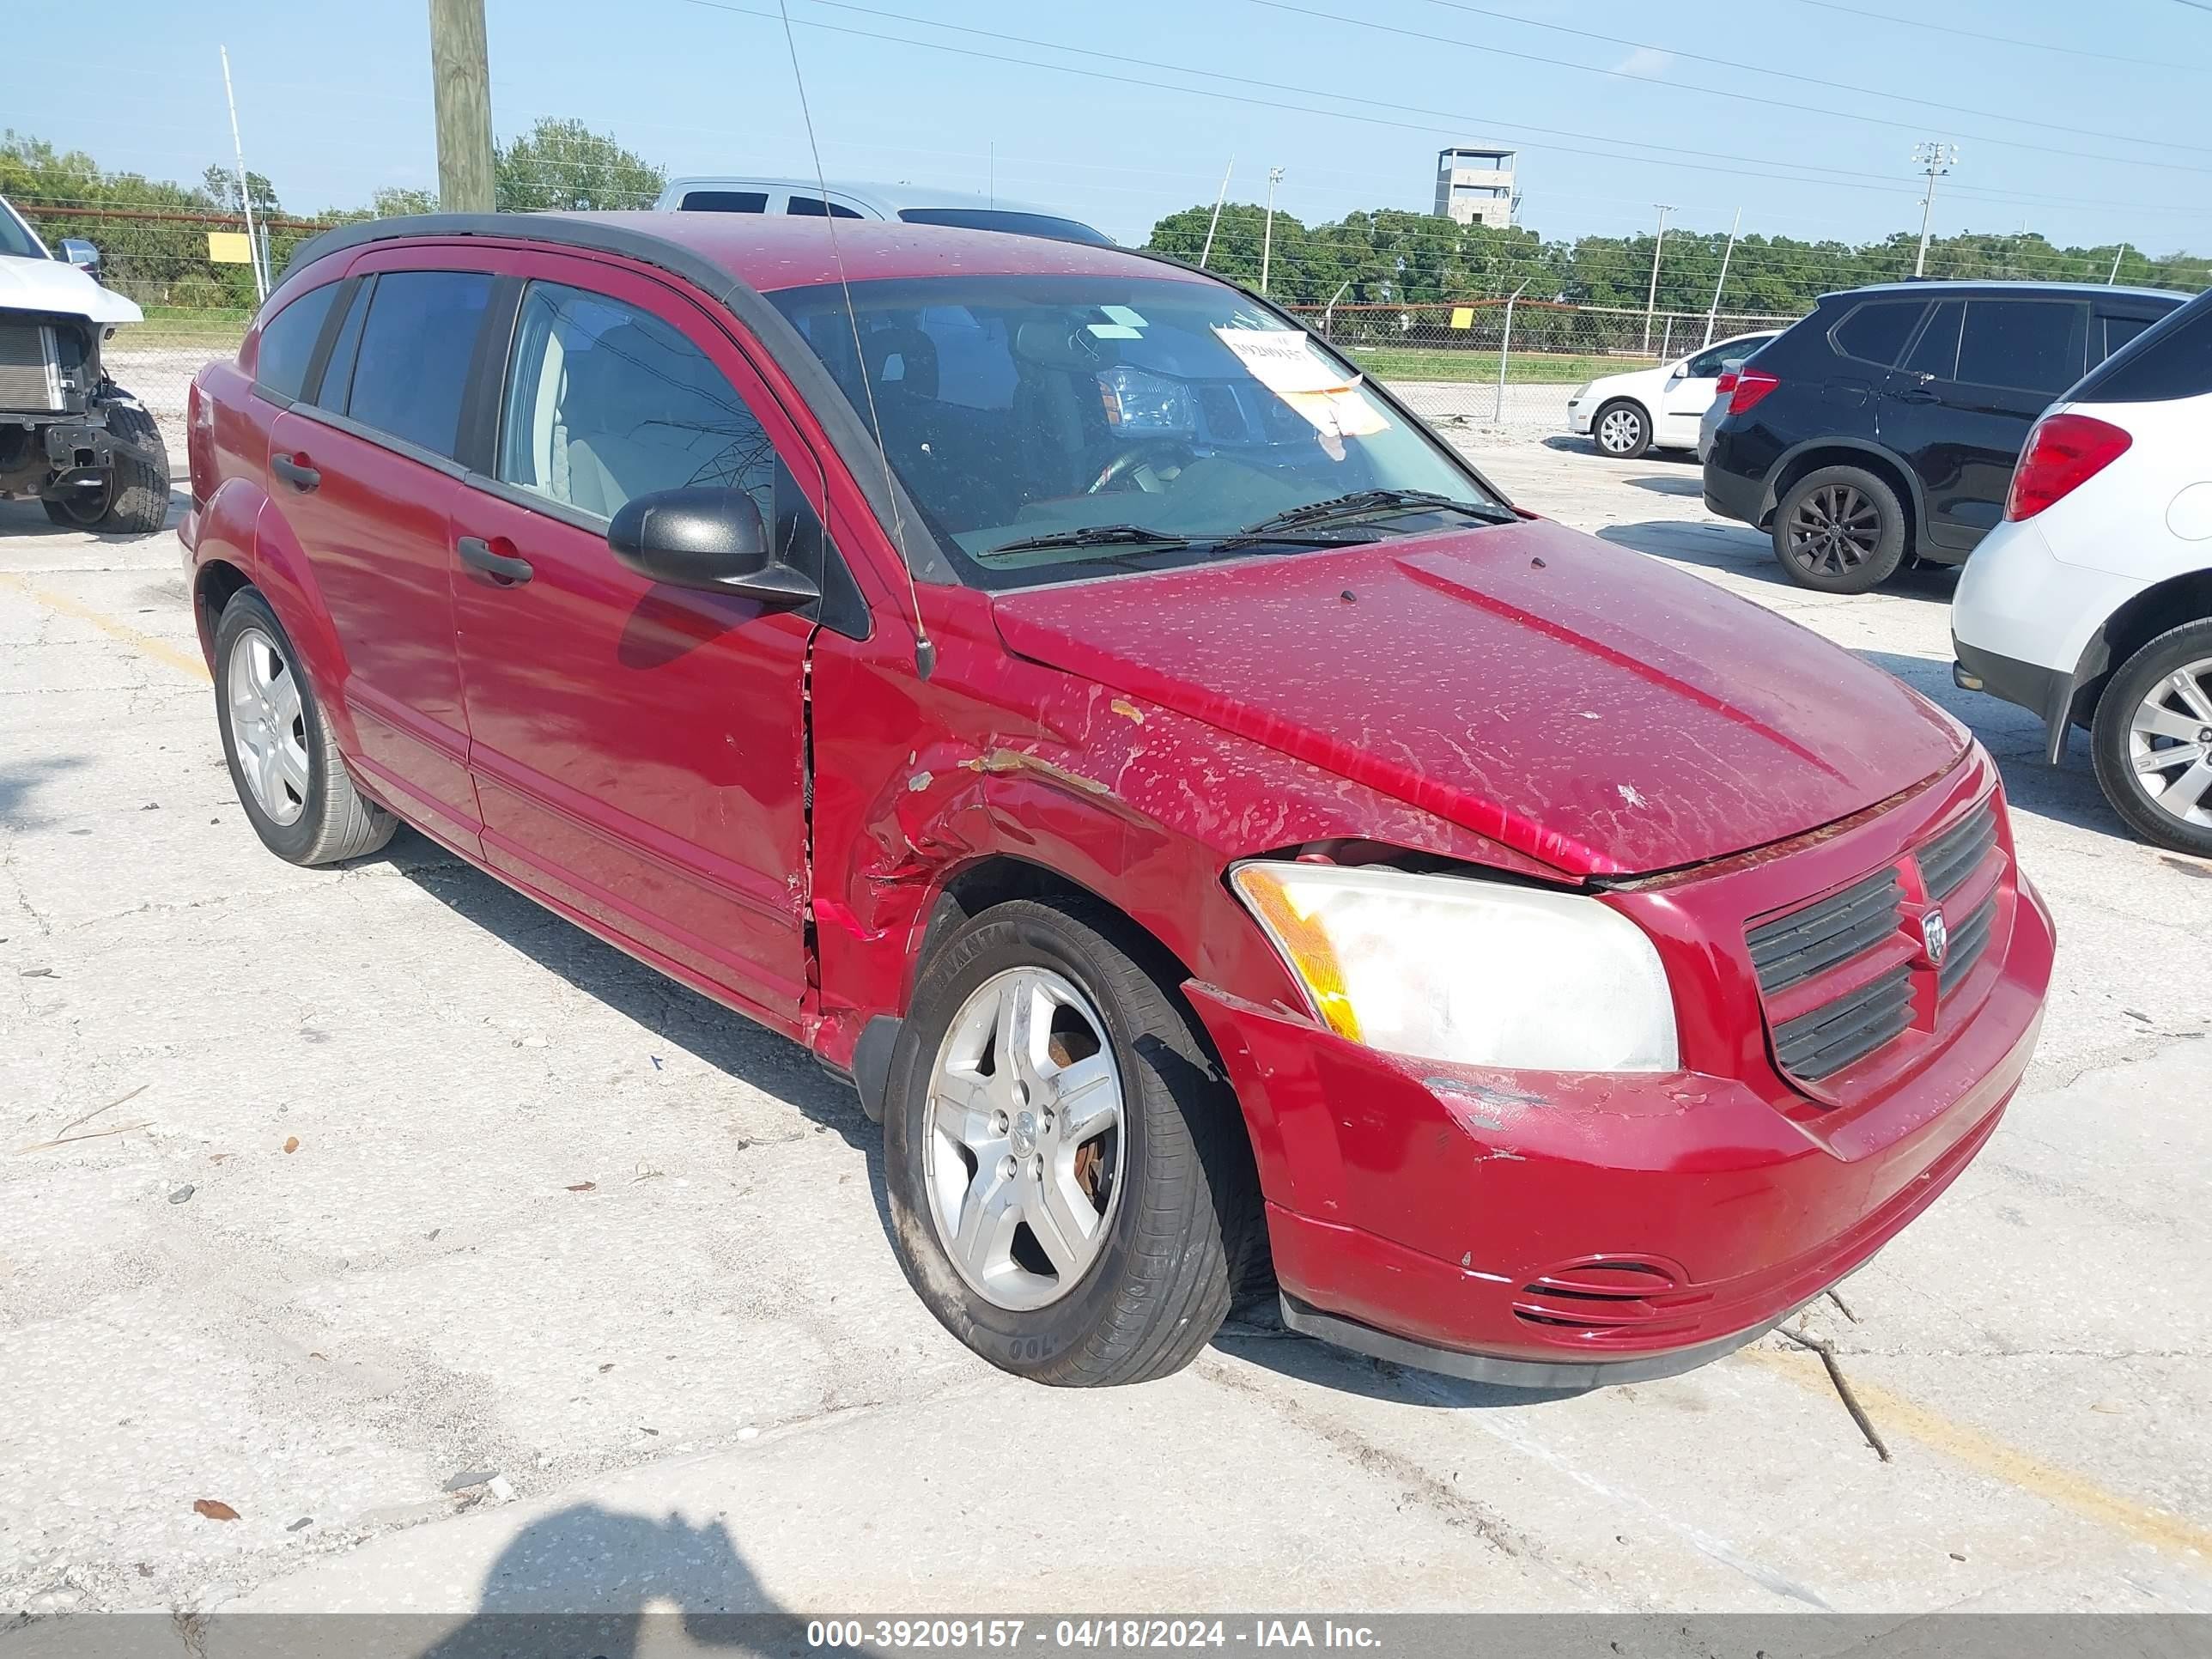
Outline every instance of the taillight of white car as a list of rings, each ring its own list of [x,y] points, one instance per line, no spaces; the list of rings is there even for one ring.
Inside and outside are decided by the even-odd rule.
[[[2134,440],[2124,428],[2089,416],[2069,412],[2047,416],[2032,430],[2012,481],[2005,516],[2011,522],[2028,520],[2053,506],[2111,465],[2129,450]]]

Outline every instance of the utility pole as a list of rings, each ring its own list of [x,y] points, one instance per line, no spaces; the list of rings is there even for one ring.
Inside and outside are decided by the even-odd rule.
[[[1268,292],[1272,249],[1273,217],[1276,188],[1283,178],[1285,170],[1279,167],[1269,168],[1266,225],[1263,239],[1263,258],[1260,287],[1261,295],[1265,297]]]
[[[495,210],[494,156],[483,0],[428,0],[441,206],[444,211],[488,213]]]
[[[2107,287],[2116,285],[2118,276],[2128,245],[2124,240],[2116,251],[2115,258],[2108,279]]]
[[[1656,291],[1659,279],[1661,254],[1663,247],[1667,218],[1676,208],[1671,204],[1656,204],[1659,215],[1657,239],[1656,242],[1643,343],[1643,353],[1648,356],[1656,309]]]
[[[1202,270],[1206,269],[1234,165],[1233,155],[1230,160],[1218,193],[1202,252],[1199,268]]]
[[[247,172],[244,161],[227,48],[221,45],[220,51],[227,102],[233,137],[240,204],[246,223],[250,268],[253,272],[258,303],[266,298],[269,289],[269,275],[255,228]]]
[[[1928,183],[1923,198],[1923,219],[1914,274],[1916,277],[1923,276],[1932,219],[1932,210],[1938,179],[1948,174],[1958,160],[1958,150],[1954,145],[1930,141],[1915,146],[1914,163],[1927,174]]]
[[[1722,298],[1726,278],[1732,258],[1733,249],[1740,231],[1741,211],[1740,207],[1736,211],[1709,313],[1703,346],[1711,346],[1715,331],[1717,312]]]

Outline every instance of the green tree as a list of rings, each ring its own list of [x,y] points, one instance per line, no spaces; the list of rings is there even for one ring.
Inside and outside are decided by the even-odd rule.
[[[666,182],[666,171],[622,146],[611,135],[595,133],[579,120],[543,117],[527,132],[495,148],[495,197],[498,209],[509,211],[620,210],[650,207]]]
[[[235,214],[240,212],[237,171],[233,167],[219,162],[210,164],[202,174],[202,191],[209,201],[222,210]],[[248,195],[254,214],[258,217],[279,216],[283,211],[270,182],[264,175],[249,169],[246,173]]]

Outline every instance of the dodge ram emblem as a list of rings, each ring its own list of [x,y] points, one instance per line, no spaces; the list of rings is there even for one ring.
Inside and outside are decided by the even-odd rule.
[[[1930,908],[1921,919],[1919,926],[1927,957],[1931,966],[1941,967],[1948,952],[1948,927],[1940,908]]]

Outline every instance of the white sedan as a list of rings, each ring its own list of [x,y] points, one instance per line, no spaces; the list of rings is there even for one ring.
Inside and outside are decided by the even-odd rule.
[[[1695,449],[1700,421],[1712,402],[1724,363],[1743,361],[1777,335],[1773,330],[1720,341],[1674,363],[1589,381],[1577,390],[1568,405],[1569,426],[1575,434],[1593,437],[1601,453],[1615,459],[1635,459],[1653,448]]]

